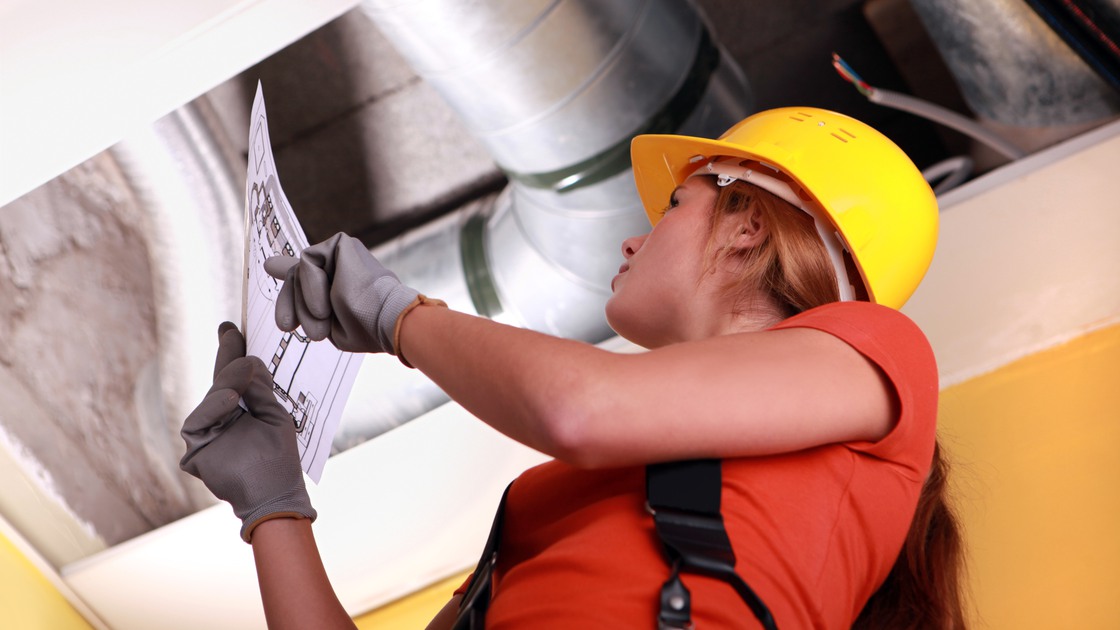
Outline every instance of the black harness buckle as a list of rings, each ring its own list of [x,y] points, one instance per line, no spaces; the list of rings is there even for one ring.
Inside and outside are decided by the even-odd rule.
[[[647,508],[652,514],[656,531],[671,565],[671,576],[661,589],[659,630],[692,629],[689,595],[678,575],[683,571],[690,572],[720,579],[733,587],[766,630],[776,630],[776,625],[768,608],[735,570],[736,558],[720,512],[721,460],[691,460],[647,466]],[[682,602],[686,605],[678,608],[672,604]]]
[[[691,620],[690,592],[684,585],[679,576],[680,562],[674,562],[670,577],[663,585],[660,592],[660,611],[658,617],[658,630],[693,630],[694,627]]]

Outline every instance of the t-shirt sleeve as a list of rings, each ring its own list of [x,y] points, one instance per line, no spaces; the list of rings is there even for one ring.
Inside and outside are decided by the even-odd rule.
[[[453,596],[464,595],[469,588],[474,576],[473,572],[468,575],[464,582],[453,592]]]
[[[843,340],[880,368],[894,388],[899,404],[899,415],[892,430],[876,442],[859,441],[845,444],[852,450],[898,464],[908,470],[908,476],[918,480],[924,479],[931,461],[935,437],[938,390],[938,373],[932,349],[918,326],[902,313],[884,306],[863,302],[831,303],[802,313],[779,323],[774,329],[802,327],[820,330]]]

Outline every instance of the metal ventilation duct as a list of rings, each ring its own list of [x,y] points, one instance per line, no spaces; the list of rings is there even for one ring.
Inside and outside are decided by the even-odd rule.
[[[464,310],[560,336],[598,343],[613,335],[603,314],[622,239],[649,229],[634,188],[629,161],[629,141],[635,134],[677,132],[714,137],[749,112],[753,101],[742,73],[714,41],[695,6],[679,0],[633,0],[604,3],[587,0],[491,0],[487,2],[366,0],[361,7],[418,73],[439,92],[506,173],[511,183],[500,195],[374,251],[403,280]],[[368,439],[445,401],[446,397],[417,372],[388,376],[395,363],[383,358],[366,362],[363,372],[377,370],[378,378],[360,378],[334,446],[342,449]],[[439,163],[416,165],[417,176],[439,177]]]
[[[1026,3],[1020,0],[910,0],[956,79],[967,103],[980,119],[1018,128],[1054,128],[1073,132],[1087,125],[1098,124],[1120,112],[1120,100],[1108,84],[1099,78]],[[1103,0],[1099,4],[1112,6],[1110,13],[1115,14],[1120,5],[1116,0]]]
[[[695,6],[678,0],[577,1],[505,0],[465,3],[448,0],[394,3],[371,0],[362,7],[424,79],[431,83],[481,140],[511,180],[507,189],[376,248],[374,252],[407,283],[446,300],[455,308],[566,337],[599,343],[612,335],[603,315],[611,278],[620,260],[619,242],[649,228],[632,184],[628,141],[639,132],[676,132],[712,136],[748,114],[753,99],[739,69],[717,46]],[[223,134],[196,103],[164,119],[145,134],[119,143],[112,151],[150,212],[149,241],[156,284],[166,418],[184,418],[209,386],[215,322],[237,317],[241,284],[227,272],[241,265],[242,191],[224,158]],[[441,405],[448,398],[420,372],[404,368],[391,356],[370,356],[364,362],[335,441],[336,451],[352,447]],[[414,168],[417,177],[440,178],[440,163],[421,163]]]
[[[733,65],[725,63],[693,5],[677,0],[614,1],[506,0],[467,3],[445,0],[410,2],[367,0],[361,7],[415,69],[452,107],[510,178],[511,185],[484,219],[469,219],[461,234],[467,284],[476,311],[489,317],[505,313],[516,323],[559,335],[599,342],[611,334],[601,314],[621,239],[647,228],[632,184],[629,169],[629,141],[635,134],[649,131],[718,134],[743,115],[750,102],[745,83]],[[439,164],[427,164],[420,168],[438,177]],[[426,248],[417,254],[426,258],[438,254]]]

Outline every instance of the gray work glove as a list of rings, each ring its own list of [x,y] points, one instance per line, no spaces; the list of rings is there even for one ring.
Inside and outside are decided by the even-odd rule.
[[[186,445],[186,452],[180,462],[181,469],[200,479],[215,496],[230,503],[235,513],[244,522],[240,534],[249,543],[254,526],[266,520],[279,517],[306,517],[314,520],[317,516],[306,491],[297,445],[293,418],[276,399],[273,393],[273,379],[263,362],[257,357],[246,357],[245,339],[233,323],[225,322],[219,326],[219,345],[215,365],[213,385],[199,406],[186,418],[181,433]],[[239,406],[239,399],[243,399],[250,412]]]
[[[276,324],[281,330],[292,331],[301,325],[307,336],[314,340],[329,338],[338,349],[354,352],[385,352],[396,355],[397,351],[393,346],[397,321],[403,311],[417,300],[419,295],[416,290],[402,284],[394,273],[383,266],[359,240],[339,232],[327,240],[303,250],[300,257],[276,256],[265,260],[264,267],[269,276],[285,281],[278,296],[275,310]]]

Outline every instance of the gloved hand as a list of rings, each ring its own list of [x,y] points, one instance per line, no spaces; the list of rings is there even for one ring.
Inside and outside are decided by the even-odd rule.
[[[329,338],[338,349],[355,352],[385,352],[396,355],[394,342],[397,320],[407,308],[423,299],[416,290],[402,284],[394,273],[383,266],[358,239],[339,233],[325,241],[305,249],[299,258],[276,256],[265,260],[264,268],[272,277],[284,281],[276,303],[276,324],[281,330],[292,331],[302,325],[305,334],[313,340]]]
[[[273,379],[260,358],[245,356],[245,339],[233,323],[225,322],[219,326],[219,345],[215,366],[213,385],[199,406],[186,418],[181,433],[186,445],[186,452],[180,462],[181,469],[200,479],[215,496],[230,503],[235,513],[244,522],[240,534],[249,543],[253,528],[261,522],[276,517],[306,517],[314,520],[317,516],[306,491],[297,447],[294,420],[273,395]],[[242,397],[250,411],[246,412],[238,403]]]

